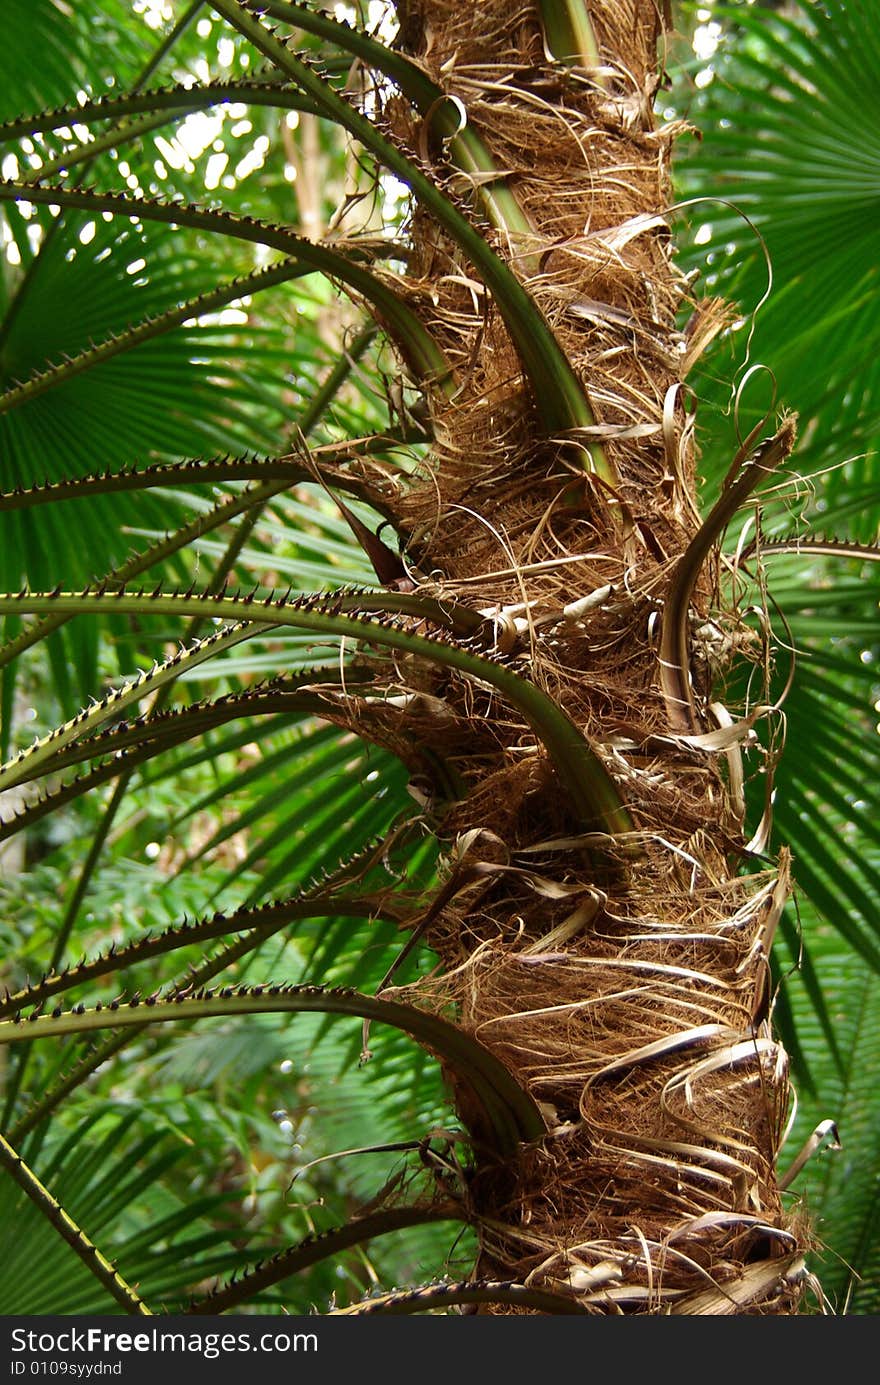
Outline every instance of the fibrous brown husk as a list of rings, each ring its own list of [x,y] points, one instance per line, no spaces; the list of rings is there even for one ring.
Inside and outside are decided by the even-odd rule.
[[[534,233],[512,239],[496,228],[485,234],[527,284],[582,381],[618,492],[585,471],[578,439],[542,436],[536,403],[501,317],[461,253],[422,210],[413,215],[410,295],[458,370],[456,396],[433,399],[435,445],[395,504],[398,524],[428,591],[484,610],[500,647],[562,705],[605,761],[635,822],[632,841],[582,841],[555,775],[529,727],[488,688],[398,667],[394,692],[417,689],[423,701],[369,710],[374,734],[416,764],[415,745],[447,757],[466,792],[443,812],[441,830],[487,866],[478,888],[462,891],[433,921],[427,939],[443,961],[441,971],[405,991],[417,1004],[454,1009],[464,1027],[497,1053],[543,1106],[550,1134],[517,1168],[501,1168],[478,1154],[469,1194],[482,1241],[478,1275],[572,1290],[596,1312],[792,1312],[798,1299],[802,1248],[782,1209],[774,1169],[788,1100],[786,1057],[769,1030],[767,951],[785,895],[786,871],[744,876],[741,806],[727,783],[724,754],[672,735],[655,639],[674,567],[698,528],[691,425],[682,405],[681,363],[693,355],[675,323],[686,289],[676,271],[665,214],[672,127],[657,128],[652,114],[661,20],[653,0],[598,0],[589,7],[602,65],[589,71],[549,61],[534,3],[409,0],[399,10],[410,53],[462,103],[529,218]],[[736,611],[720,609],[711,562],[693,593],[693,630],[713,616],[715,633],[738,633]],[[713,725],[706,710],[718,656],[691,641],[697,734]],[[414,152],[425,146],[409,107],[395,98],[383,112]],[[464,184],[438,163],[437,173],[464,198]]]

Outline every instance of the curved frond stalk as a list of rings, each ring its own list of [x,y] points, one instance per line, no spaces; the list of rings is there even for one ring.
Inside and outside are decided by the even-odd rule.
[[[230,628],[224,628],[202,640],[198,640],[163,662],[155,664],[151,670],[141,673],[138,678],[112,691],[101,701],[80,713],[77,717],[35,742],[0,768],[0,790],[31,780],[63,748],[125,709],[179,676],[183,669],[197,666],[223,649],[230,648],[253,635],[254,629],[249,622]]]
[[[756,553],[762,558],[766,555],[798,555],[819,556],[876,562],[880,561],[880,546],[852,542],[845,540],[814,538],[809,536],[799,537],[795,536],[790,539],[770,540],[761,539],[759,543],[753,541],[742,553],[743,561]]]
[[[224,498],[207,514],[199,515],[142,553],[137,553],[106,576],[107,585],[117,583],[123,585],[135,577],[161,563],[207,533],[245,512],[251,512],[288,488],[290,480],[284,479],[260,483],[241,496]],[[316,425],[357,362],[375,337],[377,328],[371,323],[359,333],[343,356],[335,365],[306,408],[300,421],[300,430],[304,436]],[[0,646],[0,669],[4,668],[27,649],[42,641],[72,617],[50,615]]]
[[[120,1030],[98,1045],[81,1059],[17,1121],[10,1133],[10,1139],[20,1142],[24,1136],[40,1126],[71,1093],[83,1085],[104,1063],[109,1061],[148,1027],[144,1024]],[[176,983],[179,988],[204,986],[252,950],[263,938],[247,934],[191,970]],[[319,880],[315,888],[328,892],[332,889],[355,884],[362,879],[384,850],[386,844],[382,841],[368,847]]]
[[[355,249],[350,257],[324,245],[303,239],[284,227],[183,203],[166,203],[158,200],[83,189],[0,181],[0,200],[26,201],[88,210],[98,215],[104,211],[121,216],[136,216],[172,226],[181,225],[270,247],[298,259],[313,272],[320,272],[360,296],[380,316],[417,379],[447,392],[452,389],[451,369],[427,329],[388,283],[357,262],[370,256]]]
[[[115,689],[100,702],[24,750],[0,767],[0,790],[25,781],[15,777],[17,766],[26,770],[25,778],[52,773],[86,759],[112,754],[134,746],[127,763],[140,763],[192,736],[237,716],[293,710],[320,716],[327,705],[300,686],[261,692],[257,689],[240,695],[227,694],[215,704],[200,702],[171,716],[150,715],[102,734],[99,727],[127,706],[179,677],[181,671],[197,665],[221,650],[230,648],[254,633],[249,621],[238,628],[221,630],[175,655],[131,681]],[[428,621],[458,637],[468,637],[485,624],[480,613],[432,598],[406,593],[375,596],[368,592],[340,593],[332,598],[339,611],[353,611],[357,617],[400,613]],[[215,597],[209,592],[198,599],[206,602],[224,598],[224,592]],[[225,598],[241,602],[243,611],[249,603],[248,598]],[[356,673],[351,682],[360,681]]]
[[[551,1315],[591,1315],[590,1310],[573,1297],[525,1284],[484,1280],[474,1280],[455,1283],[437,1283],[410,1290],[401,1290],[375,1296],[345,1308],[329,1310],[328,1316],[408,1315],[467,1304],[509,1304]]]
[[[542,1138],[546,1128],[537,1105],[498,1058],[471,1036],[442,1018],[399,1002],[378,999],[349,990],[291,986],[259,985],[221,988],[188,998],[185,991],[161,1000],[154,996],[87,1009],[78,1005],[70,1012],[0,1021],[0,1044],[32,1041],[51,1036],[70,1036],[103,1029],[196,1020],[227,1015],[305,1013],[352,1016],[396,1027],[442,1059],[473,1090],[488,1126],[482,1138],[491,1139],[499,1156],[513,1157],[522,1143]]]
[[[132,1315],[151,1316],[151,1310],[87,1236],[70,1215],[52,1195],[5,1137],[0,1133],[0,1164],[108,1293],[125,1311]]]
[[[54,969],[62,957],[109,832],[127,792],[136,766],[130,763],[125,767],[115,765],[108,768],[121,771],[85,862],[76,882],[56,938],[49,970]],[[350,347],[336,363],[304,412],[300,422],[301,435],[305,438],[323,415],[359,358],[367,349],[375,334],[375,327],[371,324],[358,333]],[[263,502],[286,487],[286,482],[264,483],[253,495],[237,502],[239,508],[247,511],[245,520],[231,540],[213,581],[219,589],[232,569],[242,545],[256,520]],[[121,578],[126,568],[141,572],[164,554],[173,552],[191,537],[201,537],[212,524],[218,524],[236,511],[220,506],[200,522],[198,518],[183,530],[123,566],[117,576]],[[68,1082],[61,1084],[38,1105],[39,1119],[54,1109],[55,1099],[61,1100],[95,1069],[87,1060],[80,1064]],[[29,1047],[21,1049],[21,1058],[8,1079],[3,1120],[11,1117],[28,1061]],[[60,625],[68,617],[50,617],[25,634],[32,645],[55,622]],[[63,793],[68,801],[95,786],[96,775],[91,775]],[[153,711],[161,708],[175,682],[173,678],[159,690]],[[206,981],[225,966],[221,956],[219,962],[206,964],[202,969]],[[124,1035],[121,1041],[115,1038],[104,1045],[114,1052],[125,1044]],[[12,656],[8,645],[0,654],[0,666]],[[40,806],[42,816],[57,800],[44,800]],[[115,777],[104,768],[101,779]],[[193,634],[200,627],[197,620],[192,627]]]
[[[144,552],[136,554],[109,574],[105,580],[110,588],[117,584],[121,586],[185,548],[189,543],[252,508],[262,487],[257,487],[239,497],[232,496],[218,504],[210,514],[198,516]],[[0,646],[0,668],[7,666],[28,649],[41,642],[71,619],[70,615],[51,614]],[[285,481],[266,484],[266,489],[276,494],[289,484]]]
[[[280,480],[284,483],[275,493],[315,479],[314,471],[305,466],[297,454],[275,457],[253,455],[188,460],[52,480],[36,486],[0,493],[0,513],[68,500],[89,499],[94,495],[160,487]],[[346,444],[312,449],[309,454],[318,471],[328,477],[333,487],[351,494],[390,515],[391,507],[382,503],[357,474],[348,475],[343,469],[345,464],[366,456],[383,455],[401,446],[424,441],[423,431],[400,429],[352,441]],[[250,499],[261,493],[254,487],[249,494]]]
[[[409,1227],[443,1221],[466,1221],[463,1210],[453,1205],[434,1204],[422,1207],[391,1207],[354,1218],[346,1224],[306,1238],[298,1244],[232,1279],[228,1284],[220,1286],[203,1298],[195,1301],[184,1311],[191,1315],[215,1315],[252,1300],[255,1295],[297,1273],[355,1246],[363,1245],[376,1237]]]
[[[538,413],[548,434],[594,426],[595,420],[583,388],[542,312],[506,263],[498,257],[480,233],[426,174],[347,100],[235,0],[212,0],[213,7],[256,46],[275,66],[323,107],[328,117],[342,126],[394,174],[401,178],[475,266],[492,295],[519,354],[526,375],[531,383]],[[583,451],[585,469],[594,472],[613,489],[617,478],[599,444],[589,443]]]
[[[10,1137],[17,1141],[42,1124],[66,1097],[83,1085],[90,1076],[148,1028],[150,1020],[118,1030],[79,1061],[70,1072],[45,1093],[15,1125],[10,1132]],[[188,970],[185,979],[179,983],[178,990],[181,995],[200,987],[243,958],[264,940],[264,935],[255,930],[242,936],[196,968]],[[25,1041],[18,1051],[26,1055],[31,1049],[31,1036],[25,1035]],[[112,1012],[113,1002],[105,1009]],[[273,932],[284,924],[277,924]],[[19,1078],[20,1070],[14,1075]]]
[[[792,451],[796,438],[795,419],[789,416],[782,424],[777,433],[748,456],[737,478],[728,484],[678,562],[665,600],[659,654],[659,675],[670,727],[673,731],[689,733],[701,729],[688,668],[689,604],[696,582],[710,551],[740,506],[755,489]],[[734,476],[739,462],[735,462],[732,469]]]
[[[549,55],[566,66],[583,68],[598,85],[601,81],[599,73],[600,57],[598,46],[585,0],[538,0],[545,41],[545,45]]]
[[[110,121],[115,132],[120,132],[119,120],[130,115],[166,116],[167,121],[218,105],[243,103],[288,109],[313,114],[319,109],[300,92],[281,82],[271,73],[261,80],[258,73],[247,79],[211,82],[200,85],[175,85],[89,99],[80,104],[58,107],[0,123],[0,142],[11,141],[65,127],[105,120]],[[81,146],[84,155],[97,151],[95,142]],[[73,149],[61,159],[75,155],[79,159],[81,149]]]
[[[515,705],[546,748],[569,795],[572,809],[583,827],[618,836],[631,834],[634,825],[606,768],[569,717],[548,695],[499,660],[477,655],[459,645],[423,635],[367,617],[344,614],[332,595],[325,606],[313,599],[255,601],[251,598],[195,597],[184,595],[144,596],[125,593],[110,597],[99,590],[80,594],[30,594],[0,596],[0,613],[39,613],[130,612],[142,615],[210,615],[226,619],[299,628],[327,634],[336,634],[417,655],[492,686]],[[22,782],[13,760],[5,772],[0,768],[0,787]],[[105,706],[83,716],[96,723],[120,708],[117,699],[108,713]],[[129,702],[142,695],[143,682],[130,685],[125,695]],[[151,681],[176,676],[176,671],[162,666],[162,673],[143,675]],[[80,732],[75,722],[67,734],[68,741]],[[42,758],[48,758],[49,749],[42,749]]]
[[[256,685],[243,691],[169,710],[165,708],[94,733],[81,742],[75,740],[44,764],[41,774],[53,774],[88,759],[116,757],[117,768],[123,755],[127,766],[142,764],[176,746],[196,740],[210,730],[245,717],[289,714],[292,719],[307,715],[319,717],[326,712],[326,703],[316,695],[311,695],[308,687],[318,676],[313,669],[299,678],[278,679],[265,686]],[[352,669],[346,672],[346,684],[355,688],[369,676],[364,671]],[[339,686],[338,668],[322,671],[327,684],[335,689]],[[21,816],[26,816],[30,808],[24,807]]]
[[[273,935],[286,924],[296,920],[327,917],[366,918],[384,917],[404,924],[412,913],[412,905],[396,900],[389,894],[367,893],[357,896],[315,890],[289,899],[274,901],[257,907],[244,907],[229,914],[219,912],[204,920],[187,920],[156,933],[149,933],[124,946],[112,945],[107,951],[6,996],[0,1004],[0,1018],[11,1015],[24,1007],[41,1006],[49,999],[85,983],[127,969],[151,958],[205,941],[235,933],[247,933],[251,948]]]
[[[82,746],[75,745],[63,756],[48,762],[42,773],[51,774],[67,765],[102,755],[106,756],[105,762],[74,778],[59,788],[53,788],[18,810],[14,817],[0,822],[0,842],[5,841],[105,784],[116,779],[129,783],[131,775],[165,752],[189,741],[239,715],[239,711],[231,709],[225,714],[222,708],[212,715],[198,713],[189,721],[188,709],[160,715],[174,719],[166,732],[153,739],[145,729],[153,718],[126,733],[110,731],[101,735],[99,745],[93,745],[91,740]],[[258,696],[254,706],[243,707],[242,716],[260,715],[262,711],[287,711],[290,715],[285,720],[294,721],[303,716],[326,714],[326,704],[303,693],[282,695],[278,706],[264,707]],[[358,678],[352,669],[347,675],[346,682],[355,685]],[[124,749],[127,740],[136,742],[132,748]],[[112,744],[120,745],[118,752],[111,749]],[[111,804],[106,811],[111,816]],[[331,672],[338,677],[338,669]]]
[[[538,272],[539,266],[534,256],[522,255],[522,248],[534,234],[533,228],[504,176],[499,172],[488,150],[457,101],[452,101],[424,70],[402,54],[382,44],[354,26],[302,5],[273,0],[246,0],[248,7],[259,13],[288,22],[301,30],[325,39],[364,62],[391,80],[427,123],[433,136],[444,141],[452,163],[464,173],[475,176],[474,198],[490,222],[507,236],[513,251],[527,272]]]
[[[28,780],[36,770],[41,776],[94,756],[100,756],[131,745],[145,752],[145,758],[160,752],[165,737],[174,745],[182,738],[170,723],[154,714],[101,736],[99,727],[132,703],[177,679],[180,673],[255,634],[252,626],[264,623],[247,615],[254,597],[226,596],[223,587],[214,594],[210,590],[195,599],[204,603],[198,617],[216,616],[216,610],[206,605],[221,600],[237,603],[247,621],[234,629],[225,628],[180,650],[177,654],[111,691],[105,698],[0,765],[0,791],[24,780],[15,777],[17,768],[25,769]],[[486,623],[479,612],[415,593],[382,593],[341,590],[330,597],[336,613],[351,612],[356,619],[401,614],[428,622],[458,638],[473,636]],[[257,691],[226,695],[217,703],[216,714],[210,704],[196,704],[187,710],[194,733],[239,715],[248,715]],[[293,685],[285,691],[277,687],[264,693],[265,711],[293,710],[298,700],[302,708],[320,716],[326,705]],[[158,748],[148,752],[147,742],[159,741]],[[285,603],[294,607],[295,602],[285,597]],[[125,598],[121,592],[114,602]]]

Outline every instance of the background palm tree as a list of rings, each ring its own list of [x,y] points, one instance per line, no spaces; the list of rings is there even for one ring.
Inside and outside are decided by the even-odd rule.
[[[876,159],[877,7],[795,5],[771,20],[744,7],[716,7],[701,37],[712,46],[697,86],[691,72],[677,89],[676,109],[699,125],[703,138],[679,146],[679,194],[715,196],[686,213],[696,218],[682,237],[685,266],[700,271],[705,287],[757,312],[722,340],[693,383],[700,395],[702,472],[717,477],[724,465],[713,423],[729,408],[732,384],[759,362],[773,371],[751,376],[739,404],[748,424],[775,394],[801,415],[795,481],[762,516],[765,539],[832,535],[857,542],[876,543],[878,481],[876,441],[878,409],[873,343],[878,327],[875,251],[871,228],[877,192],[869,171]],[[831,1249],[820,1258],[823,1285],[838,1305],[869,1312],[877,1301],[877,1131],[868,1090],[876,1063],[876,918],[878,839],[877,632],[877,563],[780,549],[766,556],[771,593],[799,651],[774,810],[776,843],[789,842],[795,858],[796,908],[785,911],[776,956],[779,975],[787,977],[778,994],[777,1020],[797,1061],[799,1109],[793,1144],[830,1116],[839,1121],[843,1150],[810,1163],[799,1181],[818,1235]],[[774,289],[764,303],[770,257]]]
[[[747,367],[766,359],[802,420],[796,474],[761,502],[761,552],[693,593],[696,712],[720,668],[733,712],[778,701],[792,641],[802,656],[784,704],[788,742],[777,767],[781,720],[755,723],[749,829],[763,821],[772,770],[777,843],[794,847],[805,929],[783,913],[779,972],[803,955],[797,979],[763,992],[759,958],[744,1003],[770,998],[799,1068],[804,1135],[825,1115],[849,1116],[844,1167],[824,1159],[809,1188],[837,1254],[820,1276],[831,1298],[870,1311],[875,1297],[875,1132],[858,1104],[876,1031],[876,827],[870,643],[876,567],[856,548],[826,560],[802,542],[810,527],[870,542],[875,462],[841,459],[868,451],[877,408],[865,348],[876,328],[867,231],[872,192],[859,116],[874,55],[870,5],[784,19],[718,9],[713,63],[677,77],[668,114],[697,117],[706,137],[681,163],[681,194],[725,199],[688,208],[684,258],[747,313],[764,292],[765,246],[782,283],[750,334],[709,302],[679,323],[662,222],[642,227],[632,218],[664,208],[668,133],[649,133],[654,6],[624,54],[612,9],[550,6],[502,26],[483,5],[475,29],[444,5],[400,8],[401,41],[386,51],[298,6],[272,5],[288,48],[241,5],[128,8],[107,3],[89,21],[42,4],[11,5],[16,61],[8,82],[3,351],[4,587],[75,590],[105,573],[162,590],[369,585],[373,594],[300,609],[291,625],[192,640],[248,608],[140,599],[7,602],[2,712],[9,752],[185,641],[191,651],[3,771],[20,816],[4,835],[27,844],[28,891],[12,879],[4,922],[13,963],[7,1013],[36,1005],[65,1043],[16,1044],[6,1070],[6,1131],[34,1174],[7,1158],[2,1224],[31,1227],[4,1255],[4,1301],[14,1313],[176,1304],[193,1293],[208,1309],[356,1301],[368,1285],[467,1276],[477,1227],[481,1276],[522,1286],[467,1291],[506,1312],[516,1303],[552,1311],[674,1305],[681,1311],[785,1311],[795,1299],[784,1274],[797,1263],[769,1170],[785,1093],[765,1064],[758,1100],[735,1108],[731,1033],[717,1035],[721,1091],[740,1138],[699,1112],[637,1132],[619,1094],[676,1093],[675,1035],[719,1022],[697,927],[684,927],[689,977],[671,939],[634,960],[652,979],[603,1006],[577,982],[568,1003],[602,1013],[609,1046],[590,1057],[560,1010],[573,970],[594,967],[631,923],[681,935],[699,867],[733,916],[763,927],[781,910],[761,833],[752,840],[753,885],[730,874],[737,801],[703,750],[666,746],[654,638],[678,559],[699,527],[688,489],[690,409],[675,385],[683,355],[699,405],[707,511],[743,435],[772,436],[775,405]],[[453,1081],[454,1116],[434,1064],[388,1027],[363,1036],[301,1013],[291,1034],[263,1011],[317,1005],[406,1022],[406,1016],[339,997],[236,995],[184,1004],[225,1015],[197,1025],[106,1027],[97,1041],[54,1006],[191,985],[295,981],[388,991],[391,966],[428,1012],[453,1013],[479,1044],[435,1018],[421,1037]],[[644,1203],[645,1170],[675,1167],[727,1187],[721,1201],[657,1211]],[[614,1197],[589,1227],[577,1198],[610,1166],[609,1111],[637,1143],[638,1202],[616,1147]],[[119,1265],[121,1279],[57,1237],[47,1189]],[[677,1265],[645,1295],[650,1219],[681,1232]],[[224,214],[154,208],[95,191],[125,184],[127,197],[212,201]],[[261,1275],[204,1300],[214,1276],[280,1251]],[[558,1133],[511,1178],[513,1149],[547,1124]],[[513,43],[522,63],[513,85],[483,70]],[[652,468],[673,465],[662,505],[645,507]],[[555,700],[602,744],[600,760],[552,709]],[[753,540],[731,504],[725,553]],[[320,1243],[290,1243],[355,1213],[355,1224]],[[834,256],[810,254],[818,208]],[[618,1224],[635,1220],[645,1245],[624,1252]],[[365,305],[397,345],[407,373],[367,321]],[[644,904],[662,877],[675,908]],[[71,102],[82,107],[39,119],[20,112]],[[369,1152],[316,1166],[314,1158],[353,1146]],[[354,309],[312,271],[355,293]],[[351,626],[352,609],[392,620]],[[349,660],[354,635],[375,651]],[[22,1273],[23,1254],[53,1277]],[[421,945],[400,953],[400,925]],[[57,976],[84,952],[95,964]]]

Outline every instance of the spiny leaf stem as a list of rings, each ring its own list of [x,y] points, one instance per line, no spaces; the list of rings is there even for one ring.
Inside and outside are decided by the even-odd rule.
[[[104,578],[108,584],[117,583],[122,585],[158,564],[193,541],[254,507],[262,507],[272,498],[289,488],[290,479],[286,476],[279,480],[267,481],[236,497],[225,497],[208,512],[195,518],[142,553],[136,553]],[[371,322],[362,330],[336,363],[326,379],[304,411],[299,426],[303,435],[307,435],[319,420],[350,372],[352,366],[363,354],[376,335],[376,326]],[[52,614],[0,646],[0,670],[33,645],[42,641],[72,617]],[[343,485],[334,478],[334,484]]]
[[[633,831],[633,823],[608,772],[574,724],[550,696],[499,661],[476,654],[455,644],[429,638],[378,620],[345,613],[328,598],[329,609],[310,603],[223,597],[210,599],[181,595],[108,595],[101,592],[0,595],[0,614],[59,611],[66,614],[125,612],[141,615],[199,615],[205,612],[221,619],[291,627],[342,636],[399,650],[451,668],[494,687],[514,704],[547,749],[569,796],[573,810],[582,828],[620,835]],[[29,774],[16,770],[14,760],[6,771],[0,770],[0,787],[17,783]],[[143,680],[126,692],[127,702],[143,695]],[[81,714],[91,722],[107,718],[105,709]],[[67,739],[79,734],[79,727],[73,723]],[[224,632],[223,639],[231,639],[233,634]],[[144,675],[153,682],[157,675]]]
[[[467,175],[479,175],[474,192],[475,199],[493,225],[505,234],[514,253],[526,272],[538,272],[538,258],[523,253],[523,248],[534,235],[534,230],[505,177],[499,173],[492,157],[458,102],[450,99],[445,91],[417,64],[353,26],[300,4],[282,3],[278,0],[246,0],[249,9],[287,22],[306,32],[328,40],[390,79],[430,126],[432,134],[446,142],[451,162]]]
[[[315,479],[314,470],[305,467],[296,453],[277,457],[252,455],[198,459],[169,463],[157,463],[140,469],[130,468],[48,481],[41,485],[0,493],[0,512],[9,512],[44,504],[130,490],[204,484],[224,484],[240,481],[282,481],[274,493]],[[333,487],[365,500],[382,513],[383,507],[372,493],[366,494],[364,485],[355,472],[350,475],[337,469],[362,456],[383,455],[401,446],[424,441],[424,431],[399,429],[338,445],[313,449],[309,454],[320,471],[330,470]],[[252,500],[259,492],[255,487],[247,495]]]
[[[0,790],[32,779],[57,752],[165,684],[178,678],[182,669],[197,666],[221,650],[230,648],[253,635],[253,627],[248,623],[241,623],[231,628],[223,628],[214,635],[195,643],[143,673],[136,679],[112,691],[106,698],[81,712],[77,717],[40,739],[0,768]]]
[[[539,416],[547,435],[593,425],[595,420],[583,389],[541,310],[513,272],[437,185],[365,116],[235,0],[212,0],[212,7],[253,43],[277,68],[322,106],[328,117],[342,126],[384,165],[404,181],[476,267],[492,295],[519,354],[525,373],[531,384]],[[583,453],[587,466],[613,488],[617,479],[604,454],[596,444],[589,444]]]
[[[202,701],[170,710],[152,708],[149,713],[118,724],[67,745],[42,766],[42,775],[53,775],[85,760],[112,757],[119,774],[119,757],[124,755],[124,766],[141,765],[172,747],[189,742],[230,721],[246,717],[285,714],[320,716],[326,709],[326,702],[302,689],[301,680],[290,679],[273,687],[247,689],[241,693],[227,694],[212,701]],[[346,686],[356,687],[361,678],[357,669],[346,672]],[[339,686],[337,669],[323,672],[334,688]],[[3,830],[9,825],[3,822],[0,826],[0,840],[11,834]],[[26,819],[33,804],[20,809],[21,816]],[[106,767],[113,770],[113,762]]]
[[[123,116],[166,114],[168,120],[216,105],[231,103],[259,104],[293,109],[313,114],[318,108],[300,92],[283,83],[272,72],[263,77],[258,73],[247,79],[211,82],[200,85],[176,85],[146,90],[138,89],[116,96],[103,96],[86,100],[81,104],[68,105],[18,117],[0,124],[0,141],[10,141],[69,126],[107,119],[116,131]],[[93,151],[94,145],[88,144],[82,147],[87,154]]]
[[[188,86],[181,84],[144,91],[138,89],[118,96],[101,96],[75,105],[53,108],[0,123],[0,141],[10,141],[61,128],[104,120],[111,122],[108,133],[66,151],[50,164],[44,164],[34,175],[37,181],[55,171],[89,159],[106,148],[115,148],[123,141],[176,119],[216,105],[244,103],[317,114],[319,108],[300,92],[281,82],[272,73],[261,79],[259,72],[248,79],[210,82]],[[120,123],[125,116],[145,116],[144,122]]]
[[[322,244],[306,240],[283,227],[189,204],[163,202],[156,199],[81,189],[0,181],[0,200],[23,200],[43,204],[82,208],[98,214],[102,211],[217,233],[273,248],[302,261],[303,265],[341,283],[364,299],[381,317],[417,379],[432,384],[448,394],[453,388],[450,366],[430,334],[392,286],[346,254]]]
[[[85,739],[106,721],[116,717],[128,706],[178,678],[183,668],[194,667],[221,650],[229,648],[255,634],[255,626],[263,622],[248,619],[237,626],[220,630],[206,639],[198,640],[135,679],[111,691],[105,698],[24,750],[0,767],[0,791],[32,778],[35,771],[44,774],[91,755],[104,753],[100,745]],[[355,612],[357,618],[363,615],[385,616],[400,613],[425,619],[460,636],[470,635],[483,624],[483,618],[478,612],[417,594],[391,593],[379,595],[359,592],[353,594],[341,593],[333,597],[334,610]],[[217,603],[228,600],[238,603],[241,614],[247,615],[251,602],[248,598],[215,596],[210,590],[199,598],[199,618],[216,618]],[[313,699],[311,708],[316,709],[321,705]],[[114,603],[125,597],[112,597]],[[20,777],[16,767],[25,772]]]
[[[257,487],[249,492],[223,500],[209,514],[197,516],[187,524],[142,553],[137,553],[109,574],[106,580],[111,589],[115,584],[122,585],[156,565],[213,529],[219,527],[252,507],[262,488]],[[0,646],[0,668],[5,667],[29,648],[41,642],[72,618],[69,614],[51,614]],[[267,483],[265,489],[275,495],[289,484],[286,480],[281,482]]]
[[[380,902],[375,894],[351,895],[313,892],[253,908],[242,908],[231,914],[217,913],[209,918],[174,925],[156,934],[150,934],[57,973],[47,975],[41,981],[7,996],[0,1004],[0,1018],[10,1015],[26,1006],[40,1006],[54,996],[154,957],[214,938],[247,932],[249,944],[253,946],[271,936],[287,923],[295,920],[326,917],[371,918],[381,915],[403,924],[413,911],[412,903],[397,902],[392,895]]]
[[[23,1115],[10,1132],[10,1139],[19,1142],[46,1119],[68,1095],[82,1085],[99,1068],[139,1035],[148,1026],[142,1025],[120,1030],[99,1044],[88,1053]],[[204,986],[265,939],[262,933],[252,932],[226,946],[171,985],[179,988]],[[362,879],[384,849],[384,842],[369,846],[322,879],[317,887],[326,893],[345,884],[351,885]],[[28,1046],[23,1044],[21,1052],[28,1053]]]
[[[301,1242],[237,1277],[201,1299],[194,1301],[185,1311],[190,1315],[219,1314],[252,1299],[254,1295],[311,1266],[354,1246],[362,1245],[375,1237],[412,1226],[447,1220],[464,1221],[464,1213],[454,1206],[441,1204],[422,1207],[390,1207],[354,1218],[346,1224],[306,1238]]]
[[[572,1296],[522,1283],[479,1280],[454,1283],[438,1283],[410,1290],[399,1290],[368,1299],[342,1309],[329,1310],[328,1316],[358,1316],[414,1314],[462,1304],[514,1304],[551,1315],[591,1315],[588,1309]]]
[[[782,539],[753,541],[742,553],[740,560],[744,561],[756,554],[762,558],[766,555],[800,555],[842,558],[857,561],[880,562],[880,545],[865,544],[843,540],[821,538],[805,535]]]
[[[0,1163],[11,1177],[112,1298],[127,1312],[132,1315],[151,1316],[151,1311],[138,1295],[88,1237],[65,1209],[52,1195],[5,1137],[0,1133]]]
[[[346,1015],[388,1024],[408,1034],[420,1044],[443,1058],[472,1087],[492,1130],[498,1155],[513,1157],[523,1142],[541,1138],[546,1129],[538,1107],[499,1059],[474,1038],[443,1018],[395,1001],[381,1000],[350,990],[324,990],[318,987],[260,985],[253,987],[228,987],[188,999],[182,992],[167,998],[148,997],[88,1010],[79,1006],[62,1016],[31,1015],[26,1022],[17,1017],[0,1022],[0,1043],[28,1042],[51,1036],[67,1036],[110,1028],[124,1028],[159,1022],[181,1022],[230,1015],[280,1013],[314,1013]]]

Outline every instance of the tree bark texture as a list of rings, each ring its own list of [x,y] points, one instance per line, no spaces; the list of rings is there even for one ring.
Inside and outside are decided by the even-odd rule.
[[[414,215],[410,298],[456,367],[458,390],[432,400],[435,444],[422,468],[404,485],[380,482],[425,590],[481,610],[487,619],[482,643],[551,695],[580,729],[614,780],[633,825],[624,833],[578,820],[547,754],[521,716],[487,687],[401,664],[383,677],[394,707],[371,704],[369,733],[393,746],[432,787],[434,820],[449,846],[447,903],[429,920],[426,937],[442,968],[401,993],[418,1004],[444,1010],[498,1055],[540,1104],[549,1133],[512,1168],[478,1152],[467,1195],[480,1238],[479,1276],[572,1291],[595,1313],[789,1313],[796,1310],[804,1274],[800,1231],[782,1209],[775,1167],[789,1099],[787,1058],[770,1031],[769,945],[787,890],[787,865],[745,876],[740,738],[717,734],[729,717],[712,699],[730,649],[762,662],[731,599],[721,597],[714,549],[687,599],[687,694],[677,698],[662,670],[661,634],[676,573],[701,524],[695,488],[693,430],[681,379],[698,346],[677,324],[688,291],[674,263],[667,213],[672,126],[659,128],[652,113],[664,38],[663,15],[654,0],[597,0],[588,8],[599,65],[550,61],[535,3],[409,0],[400,9],[403,46],[460,102],[526,214],[530,231],[485,233],[538,303],[584,387],[594,424],[547,437],[534,395],[499,312],[471,266],[423,210]],[[383,115],[464,206],[473,190],[404,107],[389,97]]]

